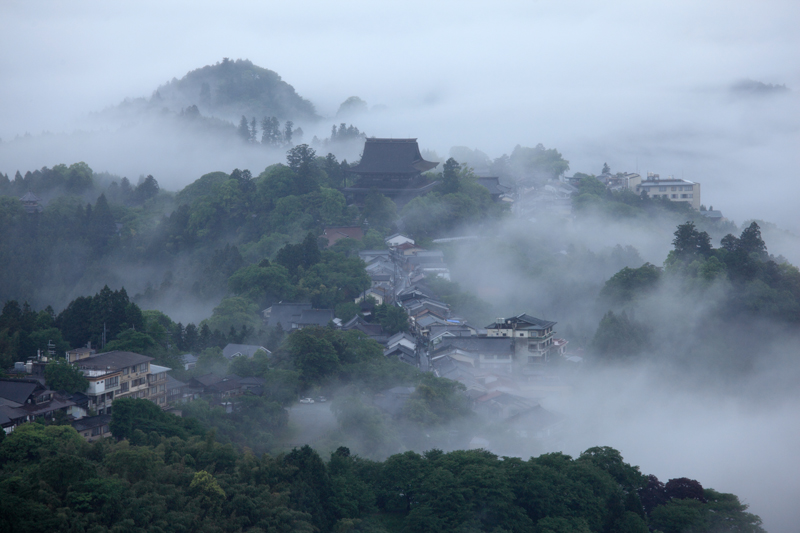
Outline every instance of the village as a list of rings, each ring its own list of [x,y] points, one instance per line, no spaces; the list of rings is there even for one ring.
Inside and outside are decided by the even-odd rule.
[[[569,340],[558,335],[555,321],[514,310],[488,324],[475,324],[458,315],[431,289],[430,280],[450,280],[451,274],[442,250],[422,248],[409,236],[398,232],[384,238],[385,248],[358,251],[372,285],[355,299],[360,311],[346,322],[336,317],[333,309],[315,309],[310,302],[277,302],[262,311],[263,327],[290,334],[308,327],[329,327],[347,331],[356,330],[383,347],[383,355],[439,377],[460,382],[473,410],[491,419],[518,422],[532,416],[535,422],[524,424],[520,434],[546,436],[561,417],[543,410],[541,403],[544,398],[568,394],[570,386],[563,378],[579,371],[583,362],[583,350],[569,351]],[[9,378],[0,379],[0,424],[8,433],[21,423],[38,419],[69,421],[88,441],[108,436],[113,401],[121,397],[148,399],[163,409],[178,413],[183,403],[202,398],[229,411],[236,408],[236,397],[263,394],[265,379],[213,372],[181,381],[169,374],[173,369],[152,363],[154,358],[131,352],[98,353],[90,345],[65,352],[66,361],[80,369],[90,384],[85,391],[71,394],[48,389],[44,368],[57,357],[53,350],[12,368]],[[367,139],[360,163],[349,170],[354,182],[342,190],[356,206],[375,190],[401,205],[436,188],[440,183],[423,174],[439,164],[423,159],[416,139],[372,139]],[[570,212],[570,198],[577,192],[578,176],[536,187],[520,183],[513,187],[492,176],[478,176],[476,181],[487,189],[493,201],[508,204],[519,218],[546,210]],[[644,180],[637,172],[612,174],[605,168],[597,179],[610,190],[621,190],[688,203],[700,210],[700,184],[649,173]],[[390,417],[399,413],[415,388],[397,387],[376,394],[372,403]],[[326,226],[319,240],[327,248],[344,239],[359,241],[366,235],[363,226]],[[388,332],[371,316],[380,304],[400,308],[408,320],[398,332]],[[229,344],[221,351],[227,362],[239,357],[272,356],[266,346]],[[39,199],[30,192],[20,199],[27,213],[41,212]],[[182,356],[183,371],[191,371],[198,362],[198,354],[187,353]],[[433,244],[470,241],[474,235],[434,239]],[[324,403],[328,398],[310,396],[297,399],[302,404]],[[719,211],[701,210],[705,216],[721,218]]]

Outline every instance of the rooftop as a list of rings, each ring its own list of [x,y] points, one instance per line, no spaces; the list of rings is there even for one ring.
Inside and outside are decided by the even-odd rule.
[[[113,351],[95,355],[95,356],[79,360],[76,363],[80,369],[93,370],[104,370],[115,371],[135,365],[152,361],[154,358],[132,352],[122,351]]]
[[[415,175],[432,169],[438,166],[438,162],[431,162],[423,159],[416,139],[402,139],[368,138],[365,143],[362,157],[358,165],[352,168],[347,172],[362,174],[400,174]]]

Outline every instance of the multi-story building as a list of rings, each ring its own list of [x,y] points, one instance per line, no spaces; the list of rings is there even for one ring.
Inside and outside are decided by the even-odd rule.
[[[517,364],[528,365],[545,363],[554,347],[553,328],[556,322],[543,320],[526,314],[522,314],[511,318],[498,318],[495,323],[487,326],[487,337],[505,337],[512,340],[514,354]]]
[[[89,397],[89,408],[99,414],[109,414],[113,400],[119,397],[148,398],[151,385],[149,378],[150,372],[150,362],[153,358],[132,352],[112,351],[78,359],[75,363],[89,381],[89,386],[85,394]]]
[[[699,183],[693,182],[683,179],[677,179],[669,176],[665,179],[661,179],[659,174],[648,172],[646,179],[636,186],[635,191],[638,194],[644,194],[651,198],[663,198],[675,202],[688,202],[694,209],[699,210],[701,203],[701,187]]]

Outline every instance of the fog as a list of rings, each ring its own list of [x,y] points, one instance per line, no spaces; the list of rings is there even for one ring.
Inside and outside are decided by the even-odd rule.
[[[327,5],[307,1],[278,5],[247,2],[202,8],[182,2],[143,2],[108,5],[100,2],[48,3],[4,2],[0,10],[0,44],[6,52],[0,59],[4,82],[0,88],[0,172],[9,173],[85,159],[93,169],[131,177],[153,174],[165,188],[178,189],[207,171],[249,167],[254,172],[279,159],[263,153],[243,155],[222,145],[217,151],[190,137],[184,140],[146,128],[132,128],[140,138],[109,136],[112,125],[103,134],[14,144],[16,135],[87,131],[86,115],[120,103],[124,98],[149,97],[160,84],[223,58],[246,58],[279,74],[304,97],[312,101],[323,118],[317,129],[304,127],[307,141],[315,134],[327,136],[339,104],[352,94],[387,110],[351,120],[370,136],[419,137],[421,146],[445,154],[452,145],[478,147],[494,158],[511,151],[515,145],[556,147],[571,162],[571,170],[597,173],[605,161],[616,171],[650,171],[702,182],[704,201],[738,222],[748,218],[768,219],[800,234],[791,199],[798,197],[798,104],[800,37],[795,30],[800,9],[796,2],[776,0],[765,2],[611,2],[600,5],[591,2],[407,3],[400,9],[359,1]],[[742,79],[786,85],[791,91],[773,95],[732,94],[729,87]]]
[[[152,173],[164,189],[178,190],[207,172],[247,167],[255,174],[284,157],[283,152],[252,149],[163,119],[111,120],[92,115],[130,98],[149,97],[158,86],[225,57],[246,59],[277,73],[316,106],[321,122],[303,125],[305,140],[328,135],[340,103],[354,94],[367,101],[371,111],[347,120],[371,136],[418,137],[421,147],[445,156],[453,145],[479,148],[495,159],[518,145],[557,148],[570,162],[570,172],[599,173],[604,161],[615,171],[655,172],[701,182],[703,201],[739,224],[756,217],[799,234],[800,162],[800,4],[792,0],[691,2],[577,1],[464,2],[381,4],[365,1],[209,4],[143,1],[111,4],[94,1],[36,3],[8,0],[0,4],[0,172],[8,173],[85,160],[93,169],[131,178]],[[574,455],[591,446],[608,445],[619,449],[627,460],[663,480],[686,475],[720,491],[737,493],[772,533],[795,531],[800,515],[793,497],[800,493],[796,404],[797,344],[779,335],[757,347],[762,362],[733,377],[703,366],[699,381],[668,373],[656,363],[596,374],[588,371],[570,396],[546,398],[544,406],[569,417],[559,448]],[[507,247],[558,255],[570,245],[610,259],[614,245],[634,246],[640,258],[612,259],[589,271],[570,270],[557,289],[545,275],[521,272],[519,259],[480,247],[456,251],[452,275],[504,314],[531,312],[570,325],[577,339],[590,337],[605,309],[595,307],[596,290],[620,267],[664,262],[674,227],[637,227],[603,220],[572,224],[516,221],[494,230]],[[651,316],[675,317],[680,305],[699,313],[699,302],[675,302],[662,293],[649,303]],[[792,235],[772,239],[764,232],[769,251],[800,264],[800,248]],[[789,87],[787,91],[736,92],[734,85],[744,79]],[[178,302],[166,312],[175,319],[196,320],[209,312]]]

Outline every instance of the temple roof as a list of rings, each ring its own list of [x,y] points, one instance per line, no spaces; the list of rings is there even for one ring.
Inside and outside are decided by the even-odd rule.
[[[431,162],[423,159],[416,139],[400,139],[368,138],[365,143],[362,158],[358,165],[350,169],[348,172],[362,174],[416,174],[430,170],[438,166],[438,162]]]

